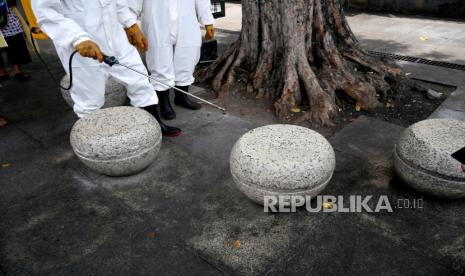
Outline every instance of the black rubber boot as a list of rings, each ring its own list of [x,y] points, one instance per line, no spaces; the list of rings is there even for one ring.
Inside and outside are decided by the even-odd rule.
[[[160,113],[162,118],[166,120],[172,120],[176,118],[176,114],[172,107],[170,102],[169,95],[170,90],[167,90],[163,91],[157,91],[157,95],[159,99]]]
[[[181,106],[185,108],[193,110],[197,110],[201,109],[201,105],[193,101],[185,94],[175,90],[175,98],[174,102],[176,105]],[[189,86],[177,86],[175,87],[179,89],[188,92],[189,90]]]
[[[143,109],[150,113],[158,122],[161,128],[163,136],[170,137],[176,137],[181,135],[182,134],[182,130],[178,128],[166,125],[163,123],[158,113],[158,110],[157,105],[152,105],[150,106],[145,107],[141,108]]]

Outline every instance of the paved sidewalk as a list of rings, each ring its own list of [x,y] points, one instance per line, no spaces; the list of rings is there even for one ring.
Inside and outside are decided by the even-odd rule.
[[[241,4],[226,3],[226,16],[222,18],[216,19],[215,26],[215,27],[220,29],[232,31],[236,31],[237,32],[241,30],[242,22],[242,8]]]
[[[463,247],[465,201],[442,201],[425,197],[425,209],[399,209],[393,214],[344,214],[308,213],[302,210],[294,214],[265,214],[261,206],[254,204],[236,188],[229,172],[229,153],[236,140],[244,133],[258,125],[237,117],[222,114],[208,107],[197,112],[177,109],[179,117],[173,123],[183,128],[184,135],[174,139],[165,139],[157,160],[146,171],[131,177],[112,178],[96,174],[84,167],[74,155],[69,144],[69,132],[76,119],[45,72],[36,61],[33,65],[35,81],[24,84],[9,81],[0,92],[2,114],[10,118],[10,125],[0,130],[0,164],[11,164],[0,170],[0,275],[98,275],[222,275],[226,274],[273,275],[333,274],[376,275],[420,274],[427,275],[461,275],[465,270]],[[368,118],[362,117],[330,139],[336,151],[338,163],[334,176],[324,195],[387,195],[394,205],[400,199],[419,199],[424,196],[409,189],[397,180],[393,180],[391,149],[402,131],[401,127]],[[61,72],[55,56],[44,55],[58,76]]]
[[[416,18],[411,17],[399,16],[389,14],[385,15],[378,15],[359,13],[357,14],[348,14],[348,20],[355,34],[359,39],[363,46],[370,50],[382,51],[437,60],[447,61],[460,64],[465,64],[465,54],[464,50],[465,40],[465,22],[448,20]],[[242,13],[240,4],[234,4],[228,3],[226,10],[226,18],[218,19],[216,23],[217,28],[230,31],[240,31],[241,27]]]
[[[41,64],[34,57],[34,62],[26,68],[34,72],[32,82],[20,84],[12,80],[0,87],[0,114],[9,118],[10,124],[0,130],[0,166],[0,189],[0,275],[226,275],[402,275],[465,275],[465,200],[446,201],[425,196],[407,187],[393,174],[392,149],[402,131],[402,127],[362,116],[329,139],[337,154],[337,166],[334,176],[324,194],[329,195],[387,195],[394,205],[400,201],[424,199],[424,209],[397,208],[394,213],[375,214],[371,213],[345,214],[309,213],[302,210],[294,214],[265,214],[262,207],[251,202],[235,186],[229,171],[229,153],[236,140],[243,134],[258,125],[243,118],[223,114],[206,106],[198,112],[178,109],[178,118],[172,123],[183,128],[184,135],[174,139],[164,139],[161,151],[156,161],[145,171],[132,177],[112,178],[92,173],[74,156],[69,143],[69,134],[76,118]],[[459,87],[465,87],[463,74],[441,68],[415,64],[403,64],[404,68],[417,77],[446,82]],[[50,42],[41,47],[44,57],[58,78],[64,74]],[[223,32],[218,34],[223,47],[238,35]],[[444,107],[456,110],[458,90]]]

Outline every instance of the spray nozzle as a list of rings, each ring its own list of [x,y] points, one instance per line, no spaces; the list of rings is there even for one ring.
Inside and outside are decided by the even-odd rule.
[[[116,57],[112,56],[108,56],[104,55],[104,60],[103,58],[104,63],[105,63],[111,67],[114,65],[119,64],[119,62]]]

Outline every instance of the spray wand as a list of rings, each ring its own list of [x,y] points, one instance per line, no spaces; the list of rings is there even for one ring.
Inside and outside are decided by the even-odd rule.
[[[158,84],[161,85],[171,88],[177,91],[187,95],[209,105],[226,113],[226,109],[206,100],[173,86],[167,85],[157,80],[151,76],[145,73],[133,68],[123,64],[121,64],[117,58],[113,56],[106,56],[105,54],[103,62],[105,63],[111,67],[116,65],[124,67],[130,70],[146,77]]]

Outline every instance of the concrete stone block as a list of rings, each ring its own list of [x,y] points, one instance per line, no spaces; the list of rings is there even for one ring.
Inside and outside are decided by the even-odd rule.
[[[125,86],[119,83],[114,79],[111,76],[106,83],[105,98],[105,103],[103,107],[104,108],[122,106],[127,102],[127,94]],[[69,90],[61,89],[62,96],[65,100],[69,106],[73,107],[74,103],[71,97],[71,91]],[[69,87],[70,80],[68,75],[65,75],[62,79],[60,83],[62,87]]]
[[[334,150],[327,140],[321,135],[307,128],[290,125],[270,125],[255,129],[247,133],[239,139],[233,148],[230,158],[230,167],[233,178],[237,186],[244,194],[257,203],[264,204],[264,196],[287,196],[291,195],[316,196],[326,187],[333,175],[336,162]]]
[[[97,111],[79,120],[74,126],[71,132],[71,144],[75,153],[82,162],[91,169],[99,173],[111,176],[124,176],[137,173],[148,167],[155,159],[161,147],[162,137],[160,126],[152,115],[142,109],[131,107],[114,107]]]
[[[453,158],[451,155],[465,146],[465,122],[447,119],[430,119],[415,124],[407,129],[403,134],[395,148],[395,167],[398,174],[405,182],[416,190],[442,198],[461,198],[465,197],[465,174],[461,168],[461,163]]]

